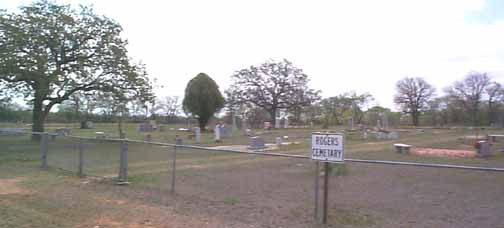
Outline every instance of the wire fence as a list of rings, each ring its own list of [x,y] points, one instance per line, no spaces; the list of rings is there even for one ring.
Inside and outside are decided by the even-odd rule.
[[[316,170],[317,163],[311,160],[309,156],[277,153],[218,149],[195,146],[121,139],[102,139],[41,133],[21,132],[5,132],[0,134],[1,150],[16,154],[23,159],[41,162],[41,166],[67,170],[82,176],[92,176],[115,179],[122,184],[130,183],[131,188],[159,192],[159,199],[170,192],[194,199],[202,199],[217,208],[212,210],[224,210],[232,216],[247,215],[240,218],[246,223],[265,219],[265,214],[269,213],[285,216],[286,224],[289,218],[296,217],[303,221],[312,220],[321,204],[314,206],[314,198],[316,194],[315,182],[322,175],[321,170]],[[396,206],[412,213],[419,212],[413,207],[397,206],[398,202],[414,204],[423,209],[433,205],[422,201],[428,195],[436,199],[442,196],[451,204],[465,206],[455,200],[467,196],[469,201],[476,200],[465,192],[456,197],[445,193],[455,188],[475,188],[459,182],[459,178],[469,178],[475,183],[484,182],[488,185],[496,184],[490,178],[470,171],[504,172],[504,168],[372,160],[345,158],[348,165],[334,164],[330,170],[329,185],[329,216],[339,221],[328,221],[341,224],[347,222],[348,216],[359,221],[357,225],[366,226],[371,225],[373,216],[392,216],[396,213],[404,214],[393,210],[384,210],[376,205],[387,208]],[[485,192],[489,195],[483,199],[482,207],[495,208],[502,206],[502,200],[495,200],[503,191],[496,189]],[[368,208],[363,212],[355,213],[340,208]],[[349,170],[356,171],[357,180],[345,178]],[[42,136],[40,141],[31,140],[33,134]],[[422,186],[423,190],[414,187],[427,182],[435,184]],[[241,205],[230,210],[222,205]],[[434,210],[440,212],[446,208],[434,206]],[[370,189],[386,189],[380,193],[374,192]],[[405,166],[406,168],[399,170],[394,166]],[[266,224],[273,224],[275,221],[262,221]],[[392,176],[388,181],[385,175]],[[390,226],[402,225],[390,223]],[[411,199],[418,196],[422,199]]]

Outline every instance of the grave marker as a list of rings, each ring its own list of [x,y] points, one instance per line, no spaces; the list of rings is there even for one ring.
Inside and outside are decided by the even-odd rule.
[[[200,143],[201,139],[201,129],[199,127],[195,127],[194,130],[195,135],[195,139],[196,143]]]
[[[269,121],[265,122],[264,123],[264,130],[270,130],[271,128],[271,122],[267,122]]]
[[[249,145],[248,149],[255,150],[267,148],[265,145],[265,142],[263,138],[259,136],[255,136],[250,138],[250,147]]]
[[[276,137],[276,144],[277,146],[281,146],[283,142],[282,137]]]
[[[492,152],[491,151],[491,147],[489,142],[487,141],[478,141],[479,149],[478,147],[477,154],[478,152],[477,156],[480,157],[487,157],[491,156]]]
[[[216,124],[214,130],[214,141],[219,142],[221,141],[221,135],[220,128],[220,124]]]

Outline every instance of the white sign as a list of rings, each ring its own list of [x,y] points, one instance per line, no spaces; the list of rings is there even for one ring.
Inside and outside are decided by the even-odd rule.
[[[320,133],[312,133],[312,147],[311,158],[314,160],[329,161],[333,161],[340,162],[344,161],[344,148],[343,135],[338,133]]]

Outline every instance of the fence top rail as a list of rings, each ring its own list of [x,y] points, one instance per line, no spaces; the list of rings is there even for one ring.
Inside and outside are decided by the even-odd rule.
[[[74,136],[64,136],[67,137],[79,139],[94,140],[124,142],[129,142],[147,144],[162,146],[169,146],[183,148],[189,148],[202,150],[235,153],[249,154],[269,156],[285,157],[290,158],[309,159],[312,157],[305,155],[301,155],[278,153],[265,152],[251,151],[240,151],[236,150],[215,148],[199,146],[187,145],[178,145],[170,143],[154,142],[150,142],[138,140],[126,139],[116,139],[112,138],[98,139],[92,137]],[[483,171],[504,172],[504,168],[475,166],[455,165],[447,164],[425,163],[398,161],[376,160],[345,158],[344,161],[346,162],[365,163],[372,164],[395,165],[410,166],[423,167],[440,168],[457,169],[470,170]],[[59,134],[40,132],[25,132],[31,134],[40,134],[57,135]],[[327,161],[333,163],[342,163],[340,162],[335,162]]]

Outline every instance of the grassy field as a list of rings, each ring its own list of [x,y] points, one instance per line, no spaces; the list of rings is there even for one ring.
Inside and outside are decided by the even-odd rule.
[[[58,137],[48,143],[49,170],[41,170],[39,144],[30,140],[29,135],[19,136],[0,136],[0,227],[253,227],[320,227],[313,220],[313,198],[314,164],[311,160],[270,157],[181,148],[177,152],[177,183],[175,196],[170,193],[173,148],[137,143],[128,143],[128,160],[129,186],[116,186],[113,180],[93,177],[117,177],[119,165],[119,143],[113,142]],[[430,168],[388,166],[347,163],[331,176],[330,227],[496,227],[504,223],[498,211],[504,206],[502,182],[504,174]],[[494,155],[488,158],[441,158],[399,154],[394,151],[393,144],[398,142],[420,147],[471,150],[475,132],[461,129],[427,129],[423,132],[411,129],[401,132],[398,140],[378,140],[371,136],[364,140],[359,132],[346,133],[346,157],[365,159],[424,162],[497,167],[504,167],[504,153],[498,152],[497,144],[493,147]],[[299,143],[279,148],[273,152],[308,155],[310,133],[321,129],[282,129],[269,132],[258,131],[270,144],[279,136],[289,136],[287,141]],[[114,135],[117,126],[109,124],[97,124],[95,129],[82,130],[76,125],[58,125],[48,125],[49,130],[64,127],[71,127],[75,136],[94,136],[96,131],[103,131]],[[249,138],[236,131],[232,137],[220,143],[213,142],[213,134],[203,134],[201,146],[214,146],[248,144]],[[150,132],[154,141],[174,143],[175,135],[183,136],[185,144],[195,144],[185,131]],[[77,150],[69,146],[78,143],[86,144],[84,170],[88,177],[80,178],[76,176],[78,157]],[[142,140],[147,133],[137,133],[135,124],[126,124],[127,138]],[[504,133],[503,131],[477,132],[481,136],[487,133]],[[6,124],[0,127],[20,127]],[[174,129],[185,126],[167,126]],[[468,140],[464,142],[464,134]]]

